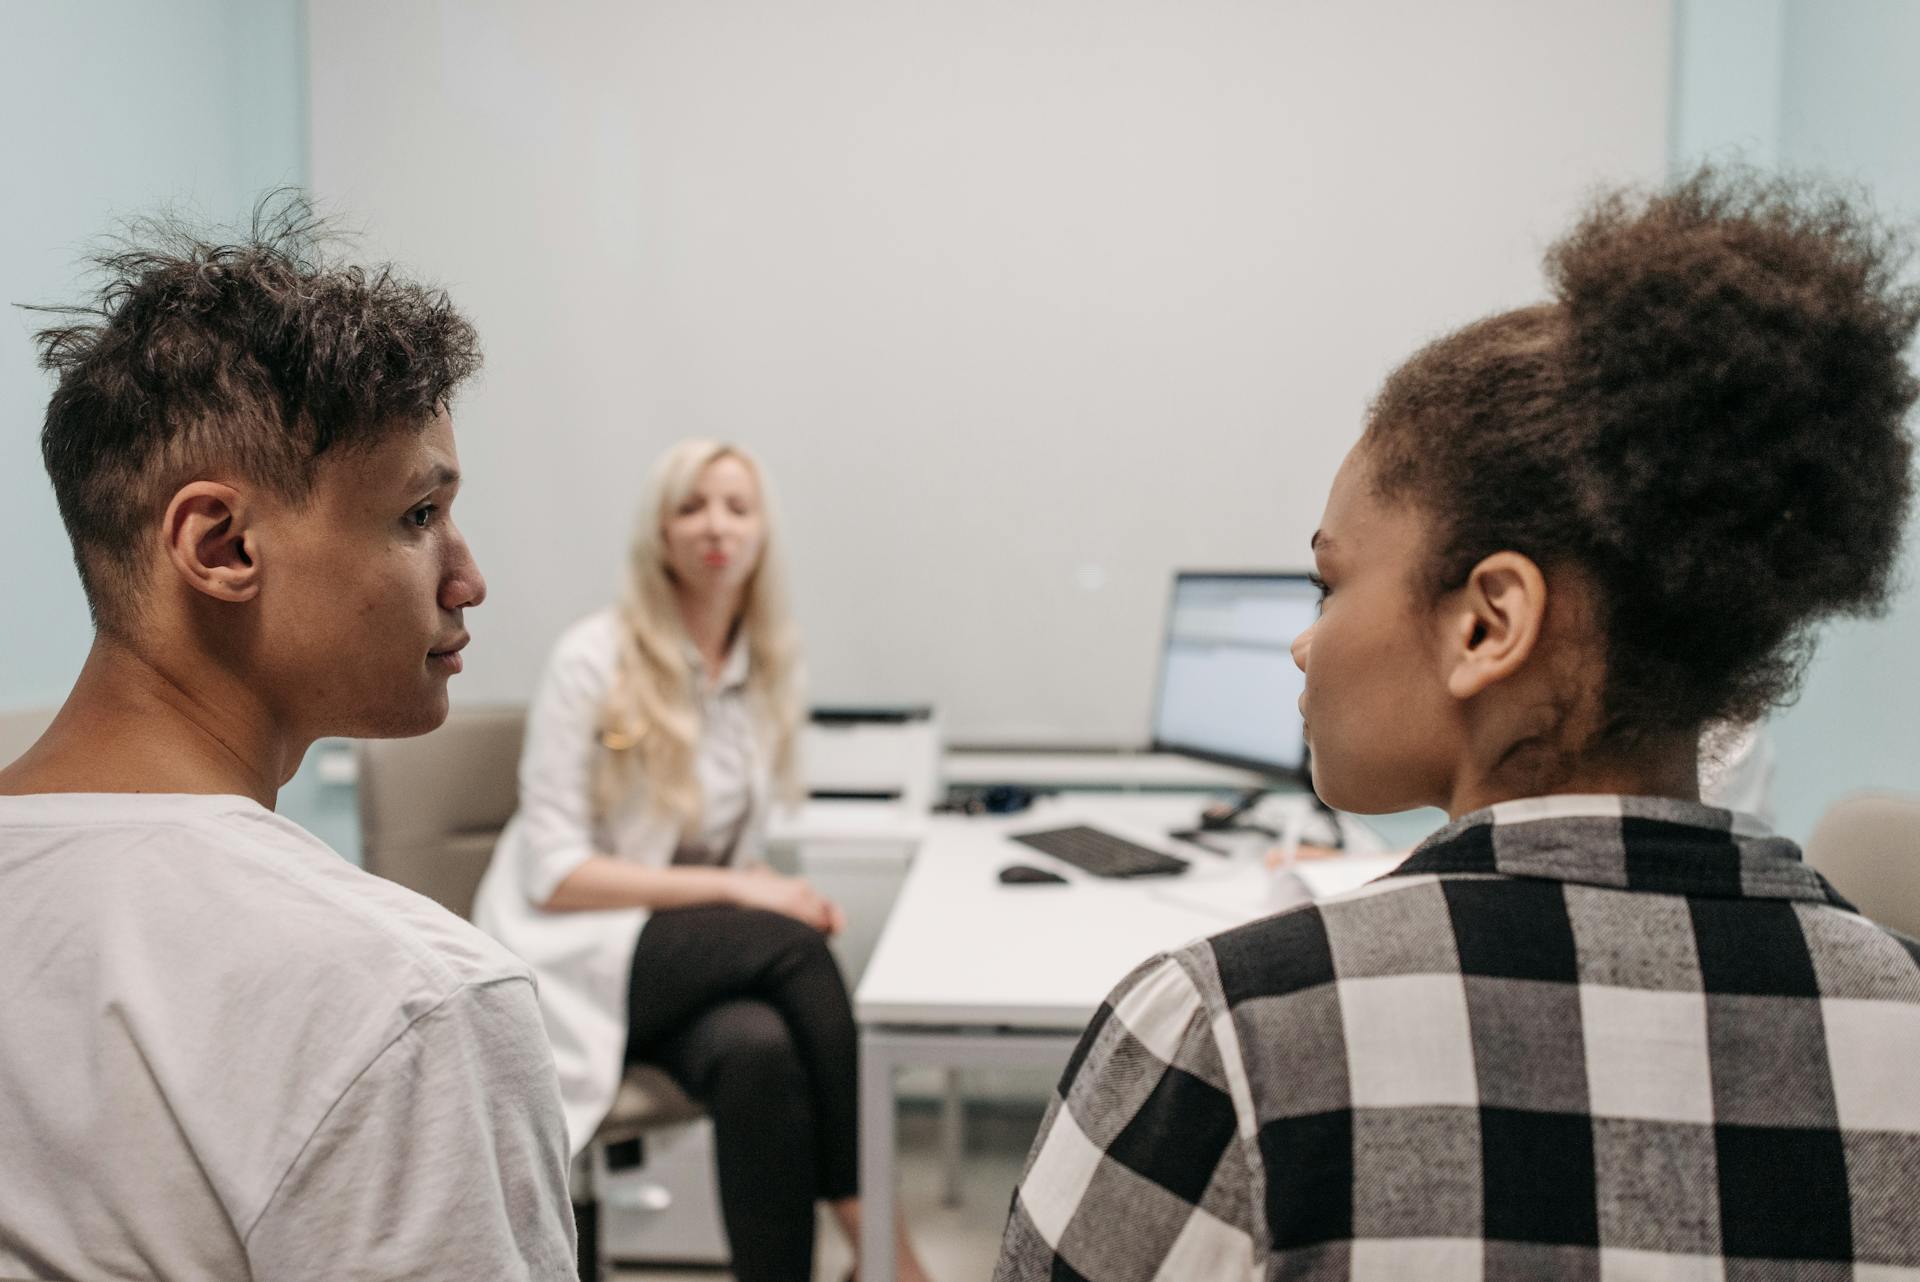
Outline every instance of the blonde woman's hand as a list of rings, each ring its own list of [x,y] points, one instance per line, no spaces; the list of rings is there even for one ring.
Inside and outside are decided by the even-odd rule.
[[[751,865],[738,872],[733,888],[734,902],[739,906],[773,912],[788,916],[829,935],[838,934],[845,924],[844,913],[803,879],[781,875],[761,865]]]

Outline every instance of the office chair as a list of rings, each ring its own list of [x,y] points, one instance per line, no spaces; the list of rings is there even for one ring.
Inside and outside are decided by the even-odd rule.
[[[365,741],[358,746],[358,804],[364,868],[423,894],[467,919],[496,840],[517,807],[517,772],[527,716],[523,706],[455,710],[440,729],[419,738]],[[580,1241],[581,1278],[594,1281],[606,1275],[598,1227],[599,1195],[606,1178],[608,1147],[639,1139],[652,1130],[700,1118],[704,1112],[660,1069],[639,1065],[628,1071],[610,1113],[592,1138],[572,1181]]]
[[[1860,792],[1841,799],[1819,821],[1806,846],[1806,861],[1830,880],[1868,919],[1920,939],[1920,795],[1885,792]]]

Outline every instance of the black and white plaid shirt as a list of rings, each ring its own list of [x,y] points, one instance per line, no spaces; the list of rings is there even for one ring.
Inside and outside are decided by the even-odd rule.
[[[1722,809],[1645,798],[1557,797],[1507,803],[1449,824],[1387,877],[1342,898],[1273,916],[1148,962],[1123,981],[1096,1015],[1069,1065],[1014,1200],[996,1280],[1447,1279],[1920,1279],[1920,945],[1864,921],[1800,860],[1797,847]]]

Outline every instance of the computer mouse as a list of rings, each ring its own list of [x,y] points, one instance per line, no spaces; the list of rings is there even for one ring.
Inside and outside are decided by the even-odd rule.
[[[998,874],[999,881],[1004,884],[1063,884],[1068,880],[1056,873],[1040,868],[1023,864],[1013,864],[1002,868]]]

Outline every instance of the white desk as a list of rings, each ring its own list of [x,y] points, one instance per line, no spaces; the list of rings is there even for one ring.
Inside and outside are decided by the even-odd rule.
[[[1238,887],[1247,891],[1242,920],[1256,918],[1305,893],[1268,897],[1268,880],[1241,862],[1169,843],[1165,831],[1191,825],[1205,794],[1088,794],[1044,799],[1023,814],[989,818],[933,817],[855,998],[861,1028],[860,1119],[863,1278],[892,1282],[896,1070],[906,1065],[1061,1067],[1102,999],[1139,961],[1230,925]],[[1007,839],[1007,833],[1086,822],[1188,856],[1194,867],[1183,876],[1119,881],[1095,878]],[[1046,867],[1069,879],[1067,884],[1003,885],[996,873],[1011,862]],[[1303,799],[1271,799],[1266,806],[1306,804]]]

